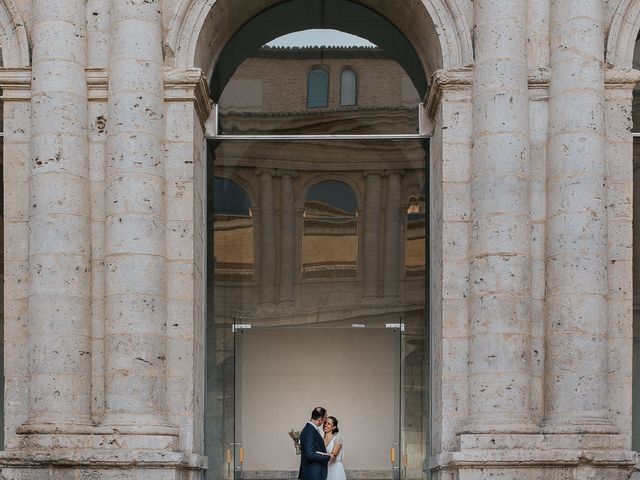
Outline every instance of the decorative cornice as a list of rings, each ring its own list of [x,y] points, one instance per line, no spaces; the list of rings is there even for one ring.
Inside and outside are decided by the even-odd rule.
[[[462,68],[446,69],[437,70],[432,76],[429,91],[425,102],[427,114],[432,119],[435,115],[443,92],[449,90],[461,90],[470,88],[472,81],[472,69],[467,67]]]
[[[165,97],[165,101],[182,102],[188,101],[193,102],[203,127],[211,112],[212,106],[206,80],[199,68],[180,69],[172,68],[165,68],[164,73]]]
[[[29,101],[31,96],[31,68],[27,67],[18,67],[14,68],[0,68],[0,86],[3,90],[2,101]]]
[[[634,89],[640,80],[640,70],[619,68],[612,67],[605,70],[605,84],[607,89]]]

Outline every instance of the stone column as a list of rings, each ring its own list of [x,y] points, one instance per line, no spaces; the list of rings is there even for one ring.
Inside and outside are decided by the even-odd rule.
[[[382,188],[381,174],[375,172],[366,173],[366,187],[364,210],[363,253],[364,290],[363,295],[364,299],[375,299],[378,295],[379,257],[380,236],[379,238],[380,226],[380,219]]]
[[[165,171],[163,145],[163,102],[164,98],[161,1],[131,2],[127,0],[112,0],[109,72],[109,128],[107,143],[105,262],[106,277],[105,288],[105,377],[106,417],[103,423],[124,433],[166,433],[166,352],[166,313],[165,296],[166,256]]]
[[[29,236],[29,353],[30,373],[29,396],[29,417],[21,433],[53,431],[71,433],[91,424],[91,397],[90,240],[89,168],[87,131],[86,34],[85,2],[81,0],[34,0],[32,7],[33,62],[32,67],[32,126]]]
[[[281,213],[280,252],[280,273],[279,296],[279,302],[284,303],[292,304],[294,296],[294,277],[295,241],[294,234],[295,228],[293,188],[292,181],[292,174],[289,172],[284,172],[281,178]]]
[[[400,219],[407,216],[401,216],[400,206],[401,204],[401,175],[397,172],[390,172],[387,178],[387,196],[385,220],[384,263],[384,297],[396,297],[398,294],[399,271],[401,262],[400,253],[404,250],[400,248]]]
[[[476,60],[473,75],[474,142],[471,176],[471,220],[469,385],[470,403],[467,429],[472,432],[520,432],[534,429],[530,419],[530,318],[531,266],[528,110],[527,37],[526,30],[527,0],[478,0],[474,4]]]
[[[607,422],[607,224],[605,202],[604,74],[603,67],[604,46],[603,2],[599,0],[576,2],[551,0],[551,60],[549,110],[549,136],[547,178],[546,300],[547,320],[546,428],[550,431],[599,431]]]
[[[276,260],[274,199],[273,182],[273,173],[267,170],[263,170],[258,173],[260,182],[260,192],[259,194],[260,202],[260,271],[259,286],[260,302],[264,308],[272,309],[275,298]]]

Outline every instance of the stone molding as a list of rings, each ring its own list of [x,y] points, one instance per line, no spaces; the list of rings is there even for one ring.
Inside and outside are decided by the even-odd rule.
[[[605,69],[605,89],[626,89],[633,90],[640,81],[640,71],[632,68],[624,68],[613,67]]]
[[[30,63],[30,51],[29,40],[25,24],[17,8],[12,0],[2,0],[0,3],[0,45],[2,45],[2,65],[9,67],[27,67]]]
[[[434,118],[444,91],[470,89],[472,84],[473,67],[442,69],[435,72],[432,76],[429,90],[425,101],[426,111],[430,119]],[[629,68],[610,67],[605,70],[605,89],[634,89],[640,80],[640,70]],[[538,68],[529,72],[529,90],[541,90],[533,99],[546,99],[546,91],[549,86],[549,68]]]
[[[622,0],[618,6],[609,27],[606,42],[605,60],[608,65],[628,69],[632,67],[635,44],[638,32],[640,28],[640,0]]]
[[[200,69],[195,68],[189,69],[179,69],[167,68],[164,73],[165,95],[165,102],[193,102],[197,110],[202,127],[211,112],[211,102],[209,96],[207,83]],[[31,67],[9,67],[0,69],[0,88],[4,89],[3,96],[4,101],[18,100],[22,101],[30,99],[31,79]],[[89,101],[108,101],[108,74],[105,68],[86,68]]]
[[[30,101],[31,93],[31,67],[16,67],[14,68],[0,68],[0,86],[3,90],[2,101]]]
[[[473,71],[471,67],[462,67],[464,68],[441,69],[435,72],[432,76],[429,90],[425,101],[426,111],[429,118],[434,118],[441,100],[444,91],[453,90],[463,90],[471,88]]]
[[[165,94],[165,102],[193,102],[195,106],[198,116],[203,127],[211,112],[212,106],[206,79],[200,68],[177,69],[179,68],[165,68],[164,72]]]
[[[206,457],[193,453],[189,453],[165,451],[142,451],[97,449],[79,450],[57,449],[49,450],[16,451],[12,450],[0,452],[0,465],[4,468],[22,468],[47,466],[88,467],[93,469],[108,468],[173,468],[193,470],[205,470],[207,465]]]
[[[172,17],[168,24],[168,31],[165,36],[164,43],[166,57],[171,64],[180,68],[186,68],[194,66],[200,36],[207,21],[211,17],[212,10],[217,3],[226,3],[221,0],[182,0],[174,7]],[[424,0],[419,2],[433,22],[439,38],[443,60],[445,67],[455,67],[469,65],[473,62],[473,46],[471,30],[458,0]],[[375,2],[369,0],[360,3],[375,10]],[[276,3],[272,0],[263,2],[263,9]],[[253,12],[248,12],[244,22],[253,16]],[[218,39],[217,43],[224,44],[229,39]],[[231,31],[235,31],[241,24],[231,27]],[[211,72],[205,71],[206,76]],[[227,8],[233,8],[230,4]]]

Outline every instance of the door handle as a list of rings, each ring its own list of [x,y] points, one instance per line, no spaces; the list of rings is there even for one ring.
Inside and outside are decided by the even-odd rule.
[[[244,461],[244,448],[242,447],[240,447],[239,452],[239,462],[242,464]]]
[[[231,449],[227,449],[226,452],[226,461],[228,465],[231,465],[232,461],[232,454]]]
[[[405,469],[408,467],[408,454],[404,454],[403,457],[403,465]]]
[[[390,460],[392,464],[395,464],[396,452],[396,451],[395,447],[391,447],[390,452]]]

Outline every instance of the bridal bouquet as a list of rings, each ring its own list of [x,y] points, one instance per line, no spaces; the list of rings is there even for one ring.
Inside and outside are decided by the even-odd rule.
[[[291,429],[288,433],[289,435],[292,439],[296,450],[296,454],[299,455],[301,454],[300,445],[300,440],[301,432],[298,430]]]

